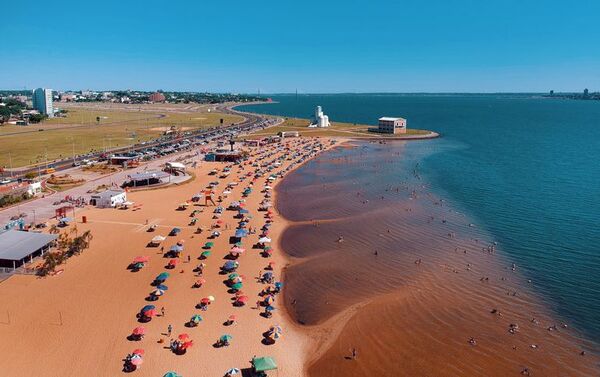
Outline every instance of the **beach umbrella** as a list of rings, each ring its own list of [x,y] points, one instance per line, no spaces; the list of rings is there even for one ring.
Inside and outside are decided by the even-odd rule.
[[[238,264],[234,261],[228,261],[224,263],[224,268],[227,269],[232,269],[237,268]]]
[[[165,280],[171,275],[167,272],[163,272],[161,273],[157,276],[155,280]]]
[[[239,238],[246,237],[248,233],[247,230],[243,229],[237,229],[234,236],[237,238]]]
[[[183,343],[180,347],[182,350],[187,350],[185,349],[189,348],[193,346],[193,341],[191,340],[189,341],[187,341]]]
[[[178,340],[182,341],[186,341],[190,338],[188,334],[187,333],[183,333],[179,335],[178,336]]]
[[[211,255],[211,251],[209,250],[205,250],[207,251],[203,251],[201,254],[202,257],[207,257]]]
[[[203,304],[208,304],[212,301],[207,297],[203,298],[201,300],[202,305]]]
[[[273,277],[273,273],[269,271],[267,272],[266,272],[262,275],[263,279],[269,280],[270,279]]]
[[[169,266],[176,266],[178,262],[178,260],[176,259],[170,259],[168,263]]]
[[[182,245],[177,244],[170,246],[170,251],[173,252],[182,252],[184,249]]]
[[[137,366],[141,365],[143,363],[143,359],[140,357],[132,357],[130,361],[131,364]]]
[[[232,336],[228,334],[225,334],[221,336],[220,339],[221,342],[228,342],[232,340],[233,338]]]
[[[161,284],[159,285],[155,288],[159,289],[163,291],[167,291],[169,289],[168,286],[164,285],[165,284]]]
[[[157,289],[151,293],[154,296],[160,296],[164,295],[165,292],[163,290]]]
[[[209,298],[208,299],[212,302],[216,301],[215,300],[215,297],[211,295],[207,297]]]
[[[163,377],[183,377],[175,372],[170,371],[166,373]]]
[[[239,276],[240,275],[236,273],[232,273],[228,275],[228,277],[230,280],[235,278]]]
[[[231,286],[231,288],[232,288],[236,290],[242,289],[243,288],[243,284],[241,283],[236,283]]]
[[[202,278],[201,278],[196,281],[196,285],[202,285],[206,283],[206,280]]]
[[[147,317],[152,317],[156,315],[156,310],[154,309],[150,309],[152,310],[145,311],[144,310],[143,315]]]
[[[279,332],[273,332],[269,334],[269,337],[274,340],[281,338],[282,334]]]
[[[147,256],[138,256],[133,259],[133,263],[147,263],[149,261],[149,257]]]
[[[275,282],[275,288],[280,289],[283,287],[283,282]]]
[[[249,214],[249,211],[245,209],[241,209],[237,212],[240,214]]]
[[[143,356],[145,352],[143,349],[136,349],[131,353],[134,355],[138,355]]]
[[[265,310],[270,312],[276,310],[276,308],[270,305],[266,307]]]
[[[227,371],[225,374],[227,376],[232,376],[237,375],[241,373],[241,370],[237,368],[232,368],[228,370]]]
[[[192,316],[191,321],[197,323],[198,323],[204,319],[198,314],[196,314]]]
[[[233,253],[235,253],[240,254],[245,252],[245,250],[246,249],[242,248],[236,246],[231,249],[232,254]]]
[[[140,269],[140,268],[144,267],[144,263],[135,263],[134,266],[134,268]]]
[[[228,318],[229,321],[233,321],[232,322],[237,320],[237,316],[235,315],[230,315]]]
[[[133,335],[144,335],[146,331],[147,330],[143,327],[141,325],[140,327],[136,327],[132,332]]]
[[[230,279],[233,284],[242,283],[242,278],[238,276],[239,277],[236,277],[232,279]]]
[[[206,242],[204,246],[206,248],[212,248],[214,245],[214,243],[212,242]]]
[[[271,241],[271,239],[267,237],[262,237],[257,241],[260,243],[270,243]]]
[[[241,296],[237,298],[237,302],[243,303],[247,303],[249,299],[249,297],[247,296]]]
[[[274,300],[273,296],[267,295],[264,301],[264,302],[270,305],[271,304],[275,301]]]
[[[155,309],[155,306],[153,305],[147,305],[143,307],[140,311],[141,312],[147,312],[147,311]]]

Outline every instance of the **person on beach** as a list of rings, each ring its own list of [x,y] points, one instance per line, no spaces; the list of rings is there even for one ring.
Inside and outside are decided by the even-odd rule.
[[[356,360],[357,356],[357,352],[356,348],[352,348],[352,353],[351,351],[352,357],[351,355],[352,359],[352,360]]]
[[[213,191],[209,189],[204,191],[205,199],[205,206],[208,206],[208,202],[210,202],[214,207],[216,204],[212,198],[213,193],[214,193]]]
[[[161,316],[164,317],[165,315],[165,311],[164,307],[161,307]]]
[[[171,324],[169,324],[167,329],[168,331],[168,336],[170,337],[172,333],[172,329],[173,329]]]

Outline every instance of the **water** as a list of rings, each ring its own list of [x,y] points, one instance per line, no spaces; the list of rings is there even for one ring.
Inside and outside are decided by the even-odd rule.
[[[275,104],[243,106],[242,110],[296,117],[310,117],[316,105],[321,105],[332,121],[374,124],[379,116],[401,116],[407,119],[409,127],[433,130],[442,134],[439,140],[406,143],[405,151],[424,155],[419,164],[419,171],[424,180],[437,195],[448,200],[454,207],[467,212],[478,228],[483,229],[499,242],[499,249],[525,277],[533,281],[533,289],[556,313],[596,342],[600,341],[600,197],[600,102],[546,99],[533,95],[365,95],[274,95]]]

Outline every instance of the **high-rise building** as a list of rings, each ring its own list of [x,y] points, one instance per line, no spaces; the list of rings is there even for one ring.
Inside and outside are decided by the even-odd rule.
[[[40,88],[36,88],[38,89],[33,90],[33,97],[32,95],[33,103],[33,108],[37,110],[42,114],[46,115],[50,118],[54,116],[53,104],[52,89]]]

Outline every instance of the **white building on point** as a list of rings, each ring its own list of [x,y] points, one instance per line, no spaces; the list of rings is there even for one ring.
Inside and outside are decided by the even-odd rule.
[[[321,106],[317,106],[315,112],[315,117],[311,122],[311,124],[307,127],[312,128],[326,128],[330,126],[329,117],[323,113]]]

